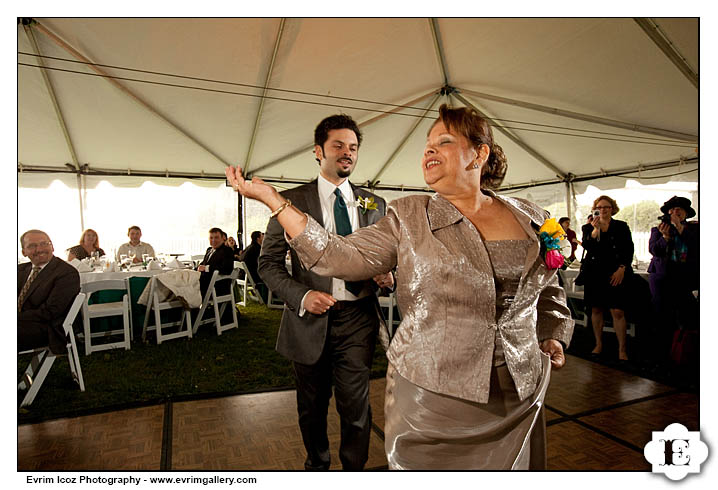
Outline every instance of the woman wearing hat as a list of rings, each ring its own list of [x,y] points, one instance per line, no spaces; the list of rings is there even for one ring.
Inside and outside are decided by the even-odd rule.
[[[591,355],[598,355],[602,353],[602,335],[604,323],[604,309],[609,309],[618,342],[618,357],[620,361],[627,361],[626,340],[627,325],[624,313],[630,299],[627,276],[632,273],[631,263],[633,259],[634,247],[628,223],[611,218],[620,211],[616,201],[609,196],[601,195],[594,201],[592,209],[595,213],[590,221],[582,227],[583,238],[582,245],[586,251],[585,260],[589,262],[585,268],[587,275],[584,288],[584,299],[591,308],[591,318],[596,345]]]
[[[654,307],[661,325],[661,356],[667,355],[674,329],[680,324],[692,328],[698,328],[698,307],[696,299],[692,292],[699,290],[699,275],[698,271],[699,253],[699,230],[698,223],[685,221],[697,215],[688,198],[673,196],[660,209],[663,214],[661,224],[652,228],[649,243],[649,250],[653,257],[648,269],[650,286]]]

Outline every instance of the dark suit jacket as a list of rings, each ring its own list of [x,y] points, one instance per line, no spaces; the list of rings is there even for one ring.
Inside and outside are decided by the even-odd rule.
[[[276,218],[271,218],[262,245],[258,265],[258,271],[265,284],[284,301],[285,305],[276,346],[278,352],[291,360],[304,364],[314,364],[319,358],[322,352],[327,334],[328,314],[314,315],[307,311],[302,318],[298,315],[303,297],[310,290],[317,290],[332,294],[332,277],[323,277],[304,268],[295,251],[290,249],[292,268],[291,276],[286,269],[285,262],[286,253],[289,248],[284,236],[284,231]],[[319,224],[323,223],[323,218],[316,179],[308,184],[282,192],[283,197],[291,200],[294,206],[313,217]],[[377,205],[377,210],[368,210],[365,214],[359,211],[359,226],[364,227],[376,222],[386,214],[386,204],[383,199],[367,191],[357,188],[352,183],[352,189],[356,197],[373,197]],[[378,302],[375,298],[375,307],[377,315],[381,318]]]
[[[48,325],[48,344],[52,352],[58,354],[65,352],[67,342],[66,337],[62,324],[72,303],[80,290],[80,277],[78,271],[72,266],[58,257],[53,257],[49,263],[43,268],[31,285],[24,302],[21,310],[18,314],[18,325],[31,322]],[[18,264],[17,283],[17,291],[18,297],[32,269],[32,263]]]
[[[246,249],[239,254],[239,261],[243,261],[246,265],[254,282],[257,283],[262,282],[257,270],[258,266],[258,260],[262,246],[256,242],[252,242]]]
[[[203,298],[210,283],[213,271],[218,270],[220,275],[228,275],[232,273],[234,266],[234,254],[232,249],[225,245],[220,245],[208,261],[207,257],[212,249],[212,247],[208,247],[205,256],[200,265],[208,265],[210,269],[209,272],[202,272],[200,278],[200,287]],[[221,295],[230,293],[230,281],[224,281],[217,284],[217,294]]]

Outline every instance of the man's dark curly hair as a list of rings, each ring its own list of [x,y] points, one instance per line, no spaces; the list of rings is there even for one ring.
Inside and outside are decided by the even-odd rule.
[[[324,144],[327,140],[329,131],[339,129],[349,129],[355,132],[359,146],[361,145],[362,139],[362,135],[355,121],[349,116],[345,114],[338,114],[327,117],[320,122],[315,129],[314,136],[314,143],[324,149]]]

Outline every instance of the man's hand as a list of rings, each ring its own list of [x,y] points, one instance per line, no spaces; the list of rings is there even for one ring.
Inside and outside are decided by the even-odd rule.
[[[204,265],[200,265],[199,267],[198,265],[197,271],[201,272],[205,272],[206,270],[206,266]]]
[[[565,357],[562,344],[558,341],[554,339],[546,339],[540,343],[540,349],[549,355],[551,360],[551,364],[553,369],[559,369],[564,366],[565,362]]]
[[[394,284],[394,278],[392,273],[390,272],[383,274],[379,274],[373,277],[373,279],[379,287],[384,288],[392,288]]]
[[[305,297],[303,306],[306,311],[316,315],[320,315],[325,313],[336,303],[336,299],[334,297],[327,293],[315,290],[311,290]]]
[[[142,259],[137,257],[136,255],[133,259],[133,263],[138,263],[142,262]]]
[[[621,284],[624,278],[625,271],[625,267],[619,267],[612,275],[610,279],[610,282],[611,286],[617,286]]]

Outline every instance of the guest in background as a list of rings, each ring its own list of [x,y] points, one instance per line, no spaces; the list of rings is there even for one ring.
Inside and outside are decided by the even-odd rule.
[[[626,222],[611,218],[620,211],[616,201],[608,196],[602,195],[593,202],[593,210],[599,210],[598,216],[592,216],[591,221],[582,227],[582,245],[586,251],[585,260],[589,263],[583,267],[588,277],[585,281],[584,292],[586,304],[591,307],[591,318],[596,345],[591,354],[598,355],[602,353],[602,335],[604,323],[604,308],[609,308],[618,342],[618,358],[622,361],[628,361],[626,346],[626,326],[625,311],[630,299],[627,276],[633,273],[631,265],[634,252],[634,246],[630,230]]]
[[[226,235],[221,229],[216,227],[209,230],[209,239],[210,247],[207,248],[204,258],[197,268],[198,271],[202,273],[200,277],[200,286],[202,297],[204,297],[210,283],[212,274],[217,269],[220,275],[227,275],[231,274],[234,267],[234,259],[232,251],[229,247],[225,245],[222,235]],[[228,294],[230,290],[230,285],[228,280],[217,284],[217,293],[220,295]]]
[[[257,272],[258,262],[264,235],[261,231],[253,231],[251,235],[251,243],[241,252],[239,254],[238,260],[245,263],[249,271],[254,282],[257,283],[263,282]]]
[[[18,265],[17,276],[18,306],[17,329],[18,350],[22,351],[47,345],[54,354],[64,354],[67,341],[62,324],[68,311],[80,289],[80,278],[77,269],[54,255],[54,248],[47,234],[39,230],[30,230],[22,234],[20,240],[23,256],[28,257],[31,262]]]
[[[699,226],[697,222],[685,221],[697,215],[688,198],[673,196],[660,209],[663,214],[661,224],[652,228],[649,243],[649,251],[653,257],[648,268],[650,286],[654,308],[657,315],[659,330],[659,359],[664,360],[668,355],[674,331],[680,327],[692,330],[698,329],[698,302],[692,291],[699,290]]]
[[[240,250],[233,236],[228,236],[228,237],[225,243],[228,247],[232,249],[233,253],[233,254],[236,258],[239,254]]]
[[[563,217],[559,219],[559,223],[562,227],[566,233],[567,239],[571,244],[571,254],[568,260],[572,262],[576,260],[575,254],[577,247],[580,243],[577,239],[577,236],[574,230],[570,229],[570,219],[567,217]]]
[[[98,252],[100,257],[105,255],[104,249],[100,248],[98,235],[93,229],[86,229],[81,236],[79,245],[74,246],[69,249],[68,257],[67,261],[69,262],[76,258],[80,260],[90,257],[95,253]]]
[[[142,257],[145,253],[151,257],[155,257],[155,252],[153,248],[150,244],[140,241],[142,234],[140,227],[136,226],[131,226],[128,230],[128,236],[131,240],[129,242],[121,245],[118,249],[115,259],[119,261],[120,255],[131,255],[130,252],[134,252],[134,257],[133,262],[136,263],[142,262]]]

